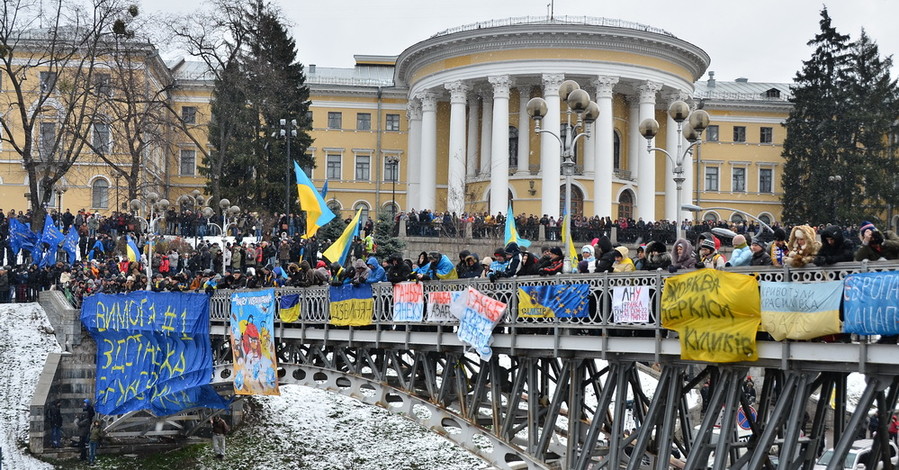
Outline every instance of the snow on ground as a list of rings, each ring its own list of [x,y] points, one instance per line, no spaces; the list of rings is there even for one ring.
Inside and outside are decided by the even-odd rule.
[[[59,351],[60,349],[45,313],[37,304],[5,304],[0,307],[0,352],[0,423],[0,443],[4,467],[18,470],[49,469],[53,467],[26,454],[25,447],[28,439],[29,419],[29,407],[39,377],[49,353]]]

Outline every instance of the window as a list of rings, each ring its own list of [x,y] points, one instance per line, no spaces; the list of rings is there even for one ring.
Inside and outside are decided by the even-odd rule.
[[[353,210],[355,212],[361,209],[361,213],[360,218],[361,221],[365,221],[368,219],[369,215],[370,208],[368,204],[361,201],[354,205]]]
[[[197,108],[193,106],[183,106],[181,110],[181,114],[182,120],[185,124],[195,124],[196,120]]]
[[[47,92],[53,89],[55,85],[57,78],[57,72],[44,72],[40,72],[40,88],[42,92]]]
[[[196,151],[192,149],[186,149],[180,151],[180,176],[195,176],[195,169]]]
[[[307,110],[305,113],[305,128],[311,129],[313,126],[313,112]]]
[[[386,114],[386,131],[400,131],[400,114]]]
[[[371,130],[371,113],[357,113],[357,118],[356,129],[366,131]]]
[[[54,122],[42,122],[40,125],[40,153],[42,157],[48,157],[55,144],[56,136],[56,127]]]
[[[732,192],[745,192],[746,188],[746,168],[733,168],[732,179]]]
[[[746,130],[745,126],[734,126],[733,131],[733,142],[746,142]]]
[[[342,129],[342,112],[328,112],[328,129]]]
[[[614,170],[618,170],[621,168],[620,163],[621,141],[620,136],[616,130],[613,134],[613,160]]]
[[[105,155],[109,153],[110,149],[110,129],[108,124],[101,122],[95,122],[93,125],[93,139],[92,144],[97,154]]]
[[[326,158],[326,178],[330,180],[341,180],[341,155],[337,154],[328,154]]]
[[[394,183],[399,181],[399,158],[396,156],[388,156],[385,158],[384,175],[384,181],[387,182],[394,182]]]
[[[509,136],[509,168],[518,168],[518,131],[517,127],[513,126],[509,126],[508,134]]]
[[[706,141],[711,142],[719,142],[719,125],[711,125],[707,127],[706,134]]]
[[[705,191],[718,191],[719,173],[719,167],[706,167],[705,172]]]
[[[773,142],[773,127],[760,127],[760,143],[769,144]]]
[[[366,155],[356,155],[355,172],[355,181],[370,181],[370,156]]]
[[[759,193],[772,193],[773,181],[773,169],[769,168],[763,168],[759,170]]]
[[[99,178],[92,183],[92,208],[108,208],[109,194],[109,184],[105,179]]]
[[[110,74],[102,73],[98,73],[95,77],[94,81],[96,94],[100,96],[111,96],[111,79]]]
[[[334,214],[339,216],[342,210],[342,206],[339,201],[335,199],[330,199],[326,204],[328,207]]]

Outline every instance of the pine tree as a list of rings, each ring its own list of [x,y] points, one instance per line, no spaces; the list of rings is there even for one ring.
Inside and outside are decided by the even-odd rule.
[[[395,223],[391,212],[381,210],[378,214],[374,229],[374,240],[377,247],[377,254],[381,259],[385,259],[395,254],[402,255],[405,248],[405,241],[396,236],[395,227]]]

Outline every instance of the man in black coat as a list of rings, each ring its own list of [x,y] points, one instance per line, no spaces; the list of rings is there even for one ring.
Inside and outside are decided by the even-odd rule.
[[[819,266],[831,265],[835,263],[853,261],[855,248],[852,242],[844,237],[840,227],[833,225],[828,225],[821,233],[821,239],[822,243],[817,255],[814,260],[814,263]]]
[[[45,412],[46,423],[50,430],[51,447],[56,448],[61,447],[62,429],[63,422],[61,412],[61,400],[54,400],[47,408]]]

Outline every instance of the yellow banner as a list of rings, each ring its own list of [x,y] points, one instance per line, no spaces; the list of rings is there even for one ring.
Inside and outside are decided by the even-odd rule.
[[[372,324],[372,315],[374,302],[372,298],[364,299],[349,299],[330,303],[330,324],[337,326],[364,326]]]
[[[756,335],[760,321],[760,297],[758,283],[753,276],[710,269],[700,269],[693,272],[671,277],[665,283],[661,305],[662,311],[662,326],[679,332],[682,359],[712,362],[736,362],[757,360]]]

